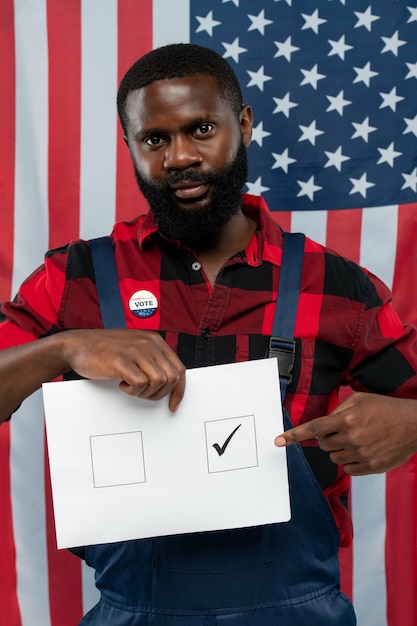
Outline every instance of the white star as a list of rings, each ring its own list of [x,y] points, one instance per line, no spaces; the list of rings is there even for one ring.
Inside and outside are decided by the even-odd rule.
[[[268,25],[273,23],[273,21],[265,18],[264,14],[265,12],[263,8],[257,16],[247,14],[252,23],[247,31],[258,30],[261,35],[265,35],[265,27]]]
[[[342,153],[342,148],[340,145],[335,152],[331,152],[325,151],[326,157],[327,155],[328,160],[324,167],[329,167],[334,166],[340,173],[342,164],[345,161],[350,160],[350,157],[344,156]]]
[[[305,23],[302,27],[302,31],[303,30],[310,28],[318,35],[318,30],[320,25],[328,21],[319,17],[317,8],[311,15],[305,14],[301,14],[305,21]]]
[[[257,86],[262,92],[264,88],[264,83],[272,79],[272,77],[264,74],[264,66],[262,65],[257,72],[254,72],[247,70],[247,73],[250,75],[251,79],[246,87]]]
[[[397,103],[404,99],[404,97],[397,96],[396,87],[393,87],[390,93],[386,93],[380,92],[379,94],[383,100],[379,108],[381,109],[383,108],[390,107],[393,112],[396,112],[396,107]]]
[[[275,163],[273,164],[271,169],[281,168],[287,175],[288,171],[288,165],[289,165],[297,161],[296,160],[288,156],[288,148],[281,153],[282,154],[272,153],[272,155],[275,159]]]
[[[313,66],[311,70],[306,70],[300,69],[304,76],[304,78],[300,84],[300,86],[310,84],[317,91],[317,85],[318,81],[327,77],[317,72],[317,64]]]
[[[345,43],[345,35],[342,35],[338,41],[328,40],[328,42],[332,48],[328,55],[328,56],[337,55],[339,56],[341,60],[345,61],[345,52],[353,48],[354,47]]]
[[[302,130],[302,134],[298,141],[300,142],[307,140],[313,145],[315,144],[316,137],[324,133],[323,131],[316,129],[316,122],[315,120],[308,126],[299,125],[299,128]]]
[[[262,178],[263,177],[259,176],[254,183],[246,182],[246,185],[248,189],[248,193],[254,195],[262,195],[263,192],[268,191],[271,189],[262,185]]]
[[[409,71],[407,75],[406,74],[405,79],[414,78],[416,78],[417,80],[417,62],[415,63],[406,63],[407,66]]]
[[[276,107],[273,112],[273,114],[281,112],[289,119],[289,113],[290,109],[298,106],[298,104],[294,102],[290,101],[289,96],[290,96],[289,92],[282,98],[273,98],[274,102],[275,100]]]
[[[378,164],[387,163],[390,167],[394,167],[394,159],[403,154],[394,150],[394,142],[390,142],[392,143],[385,149],[381,148],[377,148],[381,156],[377,163]]]
[[[405,182],[401,188],[401,189],[405,189],[409,187],[411,189],[416,193],[417,191],[417,168],[415,168],[413,172],[410,175],[406,174],[402,174],[403,178],[404,178]]]
[[[350,178],[350,182],[353,184],[352,190],[348,193],[351,195],[355,193],[360,193],[365,199],[366,197],[367,189],[371,187],[375,186],[375,184],[367,181],[367,176],[365,172],[360,179]]]
[[[407,22],[408,23],[415,21],[417,22],[417,8],[413,7],[407,7],[408,11],[410,12],[410,16]]]
[[[393,52],[394,56],[398,56],[398,48],[407,43],[406,41],[398,39],[398,30],[390,37],[381,37],[385,44],[384,48],[381,50],[381,54],[387,52]]]
[[[289,36],[285,42],[280,42],[276,41],[274,42],[277,47],[277,51],[273,58],[276,58],[284,55],[286,59],[289,63],[291,60],[291,54],[297,50],[301,49],[295,46],[292,46],[291,41],[291,36]]]
[[[297,180],[297,182],[301,188],[301,189],[297,195],[297,197],[307,195],[312,202],[314,198],[314,193],[322,189],[323,188],[314,184],[314,176],[311,176],[308,181],[301,181]]]
[[[222,43],[226,51],[223,55],[223,58],[227,58],[231,57],[237,63],[239,63],[239,55],[248,50],[239,46],[239,39],[238,37],[230,44],[223,42]]]
[[[369,6],[365,12],[354,12],[358,20],[354,27],[354,28],[358,28],[364,26],[370,33],[372,25],[372,22],[381,18],[375,15],[372,15],[371,10],[371,6]]]
[[[213,19],[213,11],[210,11],[205,17],[201,17],[197,16],[196,17],[200,24],[196,30],[196,32],[200,32],[205,31],[207,32],[209,36],[213,36],[213,28],[222,23]]]
[[[262,121],[255,127],[253,127],[252,132],[252,141],[256,141],[261,148],[263,143],[263,138],[268,136],[272,134],[271,133],[263,130],[263,121]]]
[[[236,7],[239,7],[239,0],[222,0],[222,3],[225,3],[231,1],[235,4]]]
[[[378,72],[375,72],[370,69],[370,64],[369,60],[363,68],[353,67],[358,76],[354,79],[353,83],[357,83],[362,81],[368,88],[370,85],[370,80],[374,77],[378,75]]]
[[[411,132],[412,133],[417,137],[417,115],[413,118],[403,118],[406,123],[407,127],[403,134],[407,134]]]
[[[355,132],[352,136],[352,139],[360,137],[366,142],[368,142],[368,135],[372,132],[376,131],[378,129],[369,125],[369,116],[361,123],[351,123],[356,128]]]
[[[336,97],[326,96],[330,103],[329,107],[326,109],[326,113],[330,111],[335,110],[343,117],[343,111],[344,107],[351,104],[352,102],[344,99],[344,93],[342,89]]]

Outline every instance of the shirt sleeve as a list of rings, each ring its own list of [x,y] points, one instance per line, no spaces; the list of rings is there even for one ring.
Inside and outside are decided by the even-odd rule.
[[[403,324],[395,310],[392,304],[392,294],[385,284],[369,272],[364,271],[361,310],[352,357],[346,377],[346,381],[353,389],[402,397],[417,398],[417,330],[412,326]]]
[[[44,260],[44,264],[35,270],[21,285],[13,301],[3,302],[0,308],[0,350],[32,341],[39,338],[61,331],[58,321],[65,288],[66,274],[67,246],[47,253]]]

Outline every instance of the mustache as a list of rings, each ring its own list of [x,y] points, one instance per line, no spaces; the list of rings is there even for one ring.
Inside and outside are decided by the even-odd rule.
[[[190,169],[184,172],[174,172],[165,179],[161,185],[161,187],[168,188],[174,184],[186,182],[212,183],[216,181],[218,176],[215,172],[209,173],[205,173]]]

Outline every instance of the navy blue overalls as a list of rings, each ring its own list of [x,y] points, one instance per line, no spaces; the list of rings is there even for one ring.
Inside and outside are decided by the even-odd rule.
[[[287,449],[291,499],[292,519],[286,523],[224,531],[162,537],[86,547],[85,561],[96,570],[96,584],[101,593],[101,601],[80,621],[82,626],[351,626],[357,623],[351,603],[339,590],[338,533],[331,511],[298,443]],[[292,337],[297,306],[304,245],[304,237],[286,234],[277,313],[271,343],[272,352],[285,350],[285,341],[278,337]],[[125,320],[117,319],[114,302],[120,299],[115,271],[100,258],[95,265],[96,280],[104,282],[104,295],[98,286],[104,323],[108,327],[125,326]],[[93,258],[97,258],[96,245],[105,247],[110,240],[104,238],[94,245]],[[282,394],[285,394],[287,379],[281,379]],[[285,428],[291,427],[289,416],[285,414]],[[105,310],[106,299],[111,308]],[[113,257],[111,245],[108,252]]]

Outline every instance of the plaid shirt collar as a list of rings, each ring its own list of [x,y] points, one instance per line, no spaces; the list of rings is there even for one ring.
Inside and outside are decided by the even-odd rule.
[[[248,265],[253,266],[258,266],[264,261],[269,261],[276,265],[281,265],[281,257],[277,250],[282,251],[282,230],[271,216],[270,211],[266,203],[262,197],[246,194],[242,194],[242,211],[244,214],[258,222],[259,226],[247,247],[245,251]],[[151,244],[154,234],[160,232],[152,214],[150,211],[140,219],[137,235],[138,245],[141,250]],[[173,241],[179,248],[183,247],[180,242]]]

